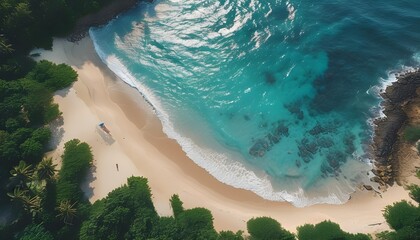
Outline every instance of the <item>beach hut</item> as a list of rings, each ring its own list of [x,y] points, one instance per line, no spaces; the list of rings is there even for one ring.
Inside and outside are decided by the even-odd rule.
[[[104,122],[102,122],[98,124],[101,129],[108,134],[111,135],[110,131],[109,130],[105,125]]]

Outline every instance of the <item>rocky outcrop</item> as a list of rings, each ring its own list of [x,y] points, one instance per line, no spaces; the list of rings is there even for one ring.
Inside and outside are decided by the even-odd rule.
[[[90,27],[96,27],[101,26],[107,24],[111,20],[118,16],[120,14],[127,11],[132,8],[136,6],[141,2],[153,2],[153,0],[115,0],[97,12],[88,15],[83,17],[78,20],[73,31],[68,37],[69,41],[75,42],[80,40],[86,36]]]
[[[385,184],[392,185],[395,179],[395,171],[391,170],[398,165],[394,156],[395,148],[397,142],[399,138],[399,132],[406,123],[407,119],[407,115],[404,109],[405,105],[415,98],[419,97],[415,91],[420,87],[420,70],[415,71],[406,73],[397,77],[398,80],[391,85],[387,87],[385,91],[381,94],[384,99],[383,105],[385,117],[375,121],[375,132],[373,144],[373,150],[375,161],[375,168],[372,172],[377,176],[371,179],[383,185]]]

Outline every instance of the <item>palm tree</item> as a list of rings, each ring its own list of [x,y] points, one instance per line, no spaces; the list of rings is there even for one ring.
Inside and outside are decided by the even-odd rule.
[[[69,200],[63,200],[65,201],[61,201],[59,207],[58,205],[57,209],[59,213],[57,216],[61,218],[65,224],[71,225],[73,220],[76,216],[77,210],[75,207],[76,203],[71,204]]]
[[[38,213],[39,213],[42,211],[41,202],[41,198],[38,196],[33,196],[35,197],[28,198],[24,201],[24,205],[23,205],[25,210],[31,213],[34,218]]]
[[[0,34],[0,54],[8,54],[13,52],[14,51],[11,44],[8,44],[6,39],[3,34]]]
[[[33,171],[31,167],[32,166],[27,164],[23,161],[20,161],[18,165],[13,168],[10,172],[12,176],[11,178],[10,176],[11,184],[12,186],[17,187],[23,188],[27,188],[27,184],[32,178]]]
[[[57,169],[55,169],[57,165],[52,163],[52,158],[45,158],[37,165],[36,174],[37,179],[41,181],[46,180],[44,181],[49,182],[52,178],[53,180],[56,170]]]
[[[29,192],[28,190],[22,189],[18,187],[17,186],[12,193],[7,193],[7,194],[11,199],[12,201],[19,202],[22,206],[24,210],[32,214],[33,218],[34,217],[42,210],[41,204],[41,200],[39,196],[36,196],[30,197]]]
[[[28,191],[17,187],[17,189],[16,187],[12,193],[7,193],[7,194],[11,199],[13,201],[17,201],[22,202],[27,201],[25,200],[29,198],[28,195]]]

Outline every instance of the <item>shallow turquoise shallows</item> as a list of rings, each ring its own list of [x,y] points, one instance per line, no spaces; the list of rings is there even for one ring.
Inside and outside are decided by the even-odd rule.
[[[100,57],[116,74],[129,84],[138,89],[155,108],[168,136],[177,140],[191,159],[221,181],[235,187],[251,190],[266,199],[289,202],[300,207],[320,203],[344,203],[359,183],[368,181],[370,143],[372,135],[372,119],[380,115],[378,91],[395,78],[393,72],[419,66],[420,53],[420,5],[418,0],[386,0],[374,2],[363,0],[330,0],[308,1],[257,0],[181,1],[158,0],[151,4],[142,4],[103,27],[91,30],[90,34]]]

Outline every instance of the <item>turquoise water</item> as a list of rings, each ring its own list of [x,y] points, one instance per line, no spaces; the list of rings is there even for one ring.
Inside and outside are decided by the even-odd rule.
[[[397,1],[385,0],[375,4],[360,0],[356,1],[280,1],[231,0],[217,1],[169,1],[161,0],[149,5],[143,4],[101,28],[91,30],[90,34],[100,57],[113,71],[129,84],[139,89],[155,108],[167,134],[178,141],[191,159],[221,181],[236,187],[250,190],[267,199],[290,202],[298,207],[319,203],[344,203],[359,183],[368,181],[370,140],[372,136],[371,120],[380,114],[378,90],[392,79],[392,72],[419,65],[420,39],[420,4],[415,0]]]

